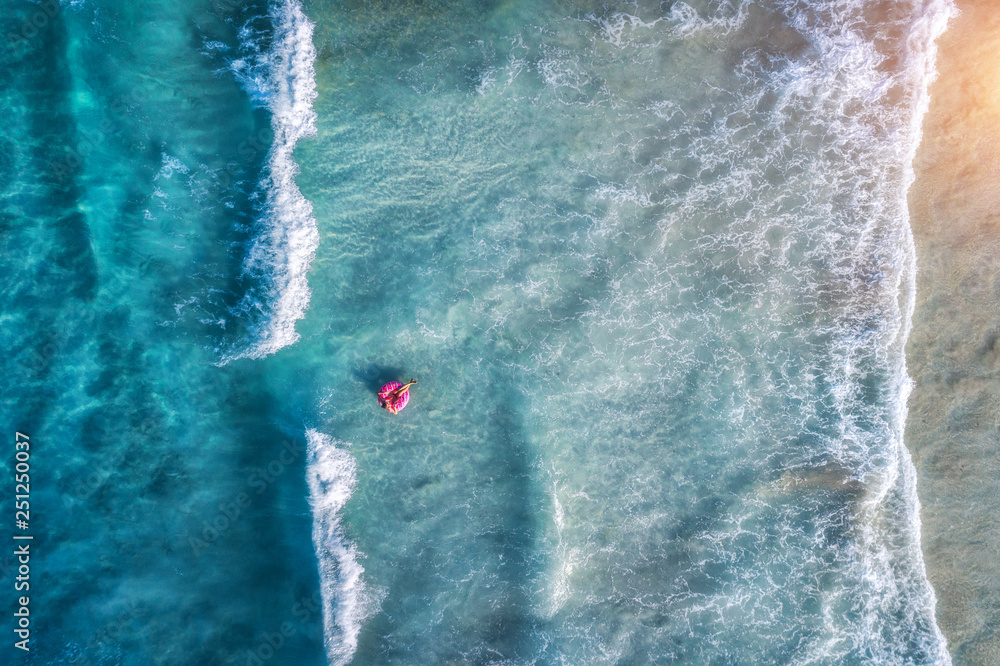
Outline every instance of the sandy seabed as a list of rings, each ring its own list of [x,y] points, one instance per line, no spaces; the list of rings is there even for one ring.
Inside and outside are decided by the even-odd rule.
[[[917,303],[907,350],[908,370],[916,384],[910,398],[906,437],[918,474],[918,491],[922,506],[922,542],[928,574],[937,595],[937,618],[956,664],[1000,664],[1000,5],[994,0],[958,0],[959,14],[939,41],[938,78],[931,88],[931,104],[923,126],[923,140],[915,161],[916,181],[909,194],[911,221],[917,249]]]

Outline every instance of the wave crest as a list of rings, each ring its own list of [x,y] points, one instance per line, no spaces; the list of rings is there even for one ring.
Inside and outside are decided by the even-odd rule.
[[[313,429],[306,431],[307,443],[307,478],[313,515],[313,540],[319,564],[324,625],[324,643],[329,664],[338,666],[349,663],[357,648],[359,634],[363,623],[377,608],[378,600],[367,593],[363,578],[364,569],[358,561],[358,550],[346,539],[341,526],[341,512],[353,493],[356,482],[356,465],[351,455],[338,446],[334,439]]]
[[[261,55],[257,41],[261,36],[258,31],[242,30],[241,36],[253,56],[233,61],[231,68],[256,103],[266,103],[272,114],[271,122],[274,139],[267,158],[267,172],[257,189],[264,202],[254,224],[253,235],[243,266],[243,278],[253,283],[235,309],[237,315],[249,320],[250,339],[223,356],[222,364],[240,358],[262,358],[298,341],[295,323],[305,315],[311,296],[307,275],[319,243],[319,235],[311,204],[302,194],[294,181],[299,169],[292,154],[300,138],[316,135],[316,115],[312,105],[317,96],[314,64],[317,55],[312,39],[314,25],[306,16],[297,0],[286,0],[271,6],[270,17],[274,29],[272,49]]]

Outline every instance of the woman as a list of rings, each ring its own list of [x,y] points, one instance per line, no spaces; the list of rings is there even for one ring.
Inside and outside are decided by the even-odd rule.
[[[378,393],[378,398],[380,406],[393,414],[397,414],[402,409],[406,406],[409,397],[408,394],[409,387],[417,383],[416,379],[411,379],[408,383],[401,385],[396,381],[386,383]]]

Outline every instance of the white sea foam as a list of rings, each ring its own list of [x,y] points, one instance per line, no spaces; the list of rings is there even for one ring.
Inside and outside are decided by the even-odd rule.
[[[920,139],[920,125],[928,104],[927,89],[934,73],[935,39],[942,33],[954,9],[950,0],[914,1],[903,28],[909,33],[902,69],[890,74],[882,66],[884,59],[857,20],[861,6],[851,0],[818,5],[814,12],[798,13],[798,29],[810,38],[821,58],[786,68],[779,107],[786,118],[801,117],[803,108],[811,107],[832,120],[829,127],[837,132],[845,165],[865,159],[846,180],[859,190],[869,181],[879,189],[875,197],[857,196],[840,214],[861,228],[853,247],[838,248],[835,236],[823,244],[838,266],[834,271],[852,294],[832,335],[828,373],[841,427],[827,442],[825,453],[855,474],[865,487],[852,521],[857,531],[850,553],[852,575],[857,576],[856,600],[848,600],[845,591],[829,592],[826,603],[827,631],[810,644],[796,662],[811,663],[847,658],[851,651],[888,656],[910,641],[917,641],[921,662],[950,663],[945,641],[934,619],[935,596],[927,580],[919,543],[919,504],[915,489],[915,472],[902,438],[909,387],[903,351],[910,326],[914,300],[915,251],[907,219],[906,192],[913,180],[912,161]],[[866,393],[867,369],[886,373],[884,394],[874,404]],[[851,607],[860,613],[856,620],[848,621],[835,610]],[[849,114],[844,111],[853,100],[865,112]],[[889,101],[893,91],[903,91],[903,103]],[[789,4],[789,15],[802,4]],[[877,127],[888,128],[892,131],[879,135]]]
[[[319,564],[324,624],[324,643],[329,664],[339,666],[350,662],[357,648],[359,634],[363,623],[377,608],[378,600],[367,592],[363,579],[364,570],[358,560],[358,550],[345,537],[341,523],[341,512],[353,493],[356,482],[356,467],[353,457],[332,438],[313,429],[306,431],[307,443],[307,478],[313,515],[313,540]]]
[[[559,499],[559,484],[553,480],[552,494],[553,506],[553,518],[555,529],[556,542],[554,546],[553,560],[553,573],[546,607],[540,610],[543,616],[550,619],[559,611],[572,591],[568,581],[573,569],[573,563],[563,535],[565,527],[565,510]]]
[[[855,199],[853,214],[864,224],[857,246],[848,249],[850,277],[843,273],[853,296],[834,335],[830,372],[842,427],[827,452],[862,479],[865,488],[854,521],[860,535],[851,551],[862,587],[855,592],[862,601],[860,620],[850,624],[831,614],[828,635],[814,644],[802,663],[846,656],[846,646],[861,646],[871,654],[888,654],[909,638],[924,635],[919,627],[928,627],[933,641],[919,645],[924,658],[940,664],[951,663],[944,638],[934,620],[935,597],[926,577],[920,545],[919,503],[915,487],[915,472],[902,438],[910,386],[903,351],[909,331],[914,302],[915,251],[907,219],[906,192],[913,180],[912,161],[920,141],[920,126],[928,104],[928,87],[934,74],[935,42],[954,10],[950,0],[911,3],[912,13],[904,27],[908,33],[902,69],[888,77],[880,67],[883,58],[859,32],[841,27],[858,14],[859,5],[849,0],[825,6],[821,29],[808,31],[826,62],[813,72],[793,71],[797,81],[786,88],[790,107],[805,98],[818,101],[818,108],[838,109],[829,91],[845,90],[866,103],[874,123],[896,131],[877,137],[863,115],[837,123],[845,144],[877,146],[882,155],[872,155],[868,175],[880,188],[882,201]],[[886,388],[884,397],[873,405],[865,395],[863,367],[883,368]],[[904,103],[884,103],[893,89],[904,91]]]
[[[189,174],[189,168],[178,158],[163,152],[161,156],[162,163],[161,168],[154,178],[155,181],[161,178],[167,179],[171,179],[175,172],[183,174]]]
[[[552,557],[553,579],[571,586],[569,595],[560,586],[558,612],[578,618],[604,611],[605,597],[663,611],[671,631],[683,636],[692,626],[730,638],[733,617],[774,627],[791,621],[775,609],[817,599],[817,626],[802,612],[801,638],[786,663],[839,663],[865,657],[881,663],[950,663],[946,645],[934,617],[935,599],[922,564],[914,470],[902,438],[908,387],[903,354],[913,306],[914,253],[905,200],[934,64],[935,42],[953,11],[951,0],[920,0],[875,8],[855,0],[777,1],[758,12],[747,11],[751,3],[731,3],[712,16],[678,1],[664,17],[613,15],[595,20],[603,40],[634,58],[652,43],[680,56],[703,45],[728,53],[741,84],[736,86],[706,67],[706,87],[720,79],[726,86],[717,98],[643,101],[648,127],[622,113],[622,131],[608,124],[603,149],[582,169],[601,181],[589,191],[612,211],[588,229],[588,241],[635,247],[638,261],[617,270],[611,295],[586,315],[590,346],[575,350],[575,368],[541,352],[539,362],[586,379],[594,392],[586,408],[566,417],[588,422],[587,436],[616,430],[587,420],[587,414],[632,419],[598,394],[628,395],[619,384],[623,375],[686,396],[708,424],[717,413],[740,427],[711,434],[730,457],[769,451],[788,471],[822,470],[811,482],[851,497],[834,509],[818,504],[807,510],[751,495],[691,540],[694,563],[677,578],[700,581],[708,571],[725,570],[728,582],[677,593],[657,579],[633,599],[623,599],[601,569],[629,566],[627,535],[618,537],[609,559],[592,556],[593,570],[560,579],[561,558]],[[600,80],[601,63],[572,56],[539,70],[547,87],[566,86],[566,79],[548,75],[572,66],[578,80]],[[738,29],[742,41],[777,4],[783,20],[760,49],[718,38]],[[661,491],[654,484],[633,503],[620,492],[628,478],[608,491],[628,520],[656,522],[643,502]],[[583,516],[574,515],[575,531],[555,522],[557,549],[581,542]],[[734,564],[739,558],[777,564],[785,579],[764,579],[755,567]],[[634,155],[643,171],[624,177],[603,163]],[[752,524],[780,514],[783,531],[777,550],[768,532]],[[647,210],[661,218],[640,245],[636,223]],[[603,355],[615,362],[606,380],[592,381]],[[788,446],[764,447],[761,443],[787,432]],[[771,354],[759,378],[753,355]],[[614,100],[629,111],[628,89]],[[743,373],[759,383],[746,391]],[[576,402],[559,393],[559,408]],[[671,44],[662,31],[686,43]]]
[[[899,514],[910,527],[909,539],[892,544],[885,534],[869,534],[872,542],[878,544],[874,560],[881,565],[882,579],[889,579],[894,560],[901,556],[914,565],[901,575],[911,577],[898,586],[913,597],[908,609],[907,625],[917,624],[924,609],[929,609],[936,644],[927,650],[937,664],[950,664],[951,660],[944,637],[934,618],[936,599],[934,591],[928,582],[920,542],[920,505],[916,488],[916,471],[904,440],[904,429],[907,412],[907,400],[912,388],[912,380],[908,377],[903,351],[912,326],[916,287],[916,252],[911,228],[908,221],[907,193],[914,180],[913,161],[922,138],[921,126],[930,102],[929,87],[936,76],[935,64],[937,52],[936,40],[943,34],[949,21],[957,12],[953,0],[932,0],[923,4],[914,2],[916,18],[911,25],[905,55],[908,66],[905,75],[911,88],[909,124],[905,126],[901,137],[903,173],[901,186],[896,193],[899,207],[906,219],[902,235],[902,247],[905,257],[899,282],[900,322],[896,337],[891,343],[899,351],[892,381],[895,388],[895,398],[891,415],[891,443],[895,457],[893,486],[894,498],[887,483],[883,496],[876,495],[867,509],[874,512],[879,509]],[[872,533],[879,523],[875,518],[864,523]],[[900,552],[889,552],[894,545]]]
[[[244,264],[244,278],[254,283],[237,307],[238,313],[250,320],[251,340],[224,355],[223,363],[239,358],[259,358],[269,355],[299,340],[294,324],[305,315],[311,296],[307,275],[319,243],[319,235],[311,203],[302,195],[295,182],[298,167],[292,156],[299,139],[316,134],[316,115],[312,107],[317,94],[314,65],[316,54],[312,41],[313,27],[297,0],[281,0],[271,5],[270,18],[274,31],[271,51],[263,52],[259,49],[260,32],[250,22],[241,29],[242,55],[231,62],[231,68],[253,100],[270,108],[274,138],[267,157],[267,173],[259,186],[264,200],[253,229],[253,236]]]

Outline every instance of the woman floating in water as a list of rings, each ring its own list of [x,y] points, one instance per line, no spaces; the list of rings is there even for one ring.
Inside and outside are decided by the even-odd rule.
[[[409,387],[417,383],[416,379],[412,379],[404,385],[396,381],[392,381],[385,384],[378,393],[378,399],[381,407],[388,410],[391,414],[396,414],[406,406],[409,400]]]

